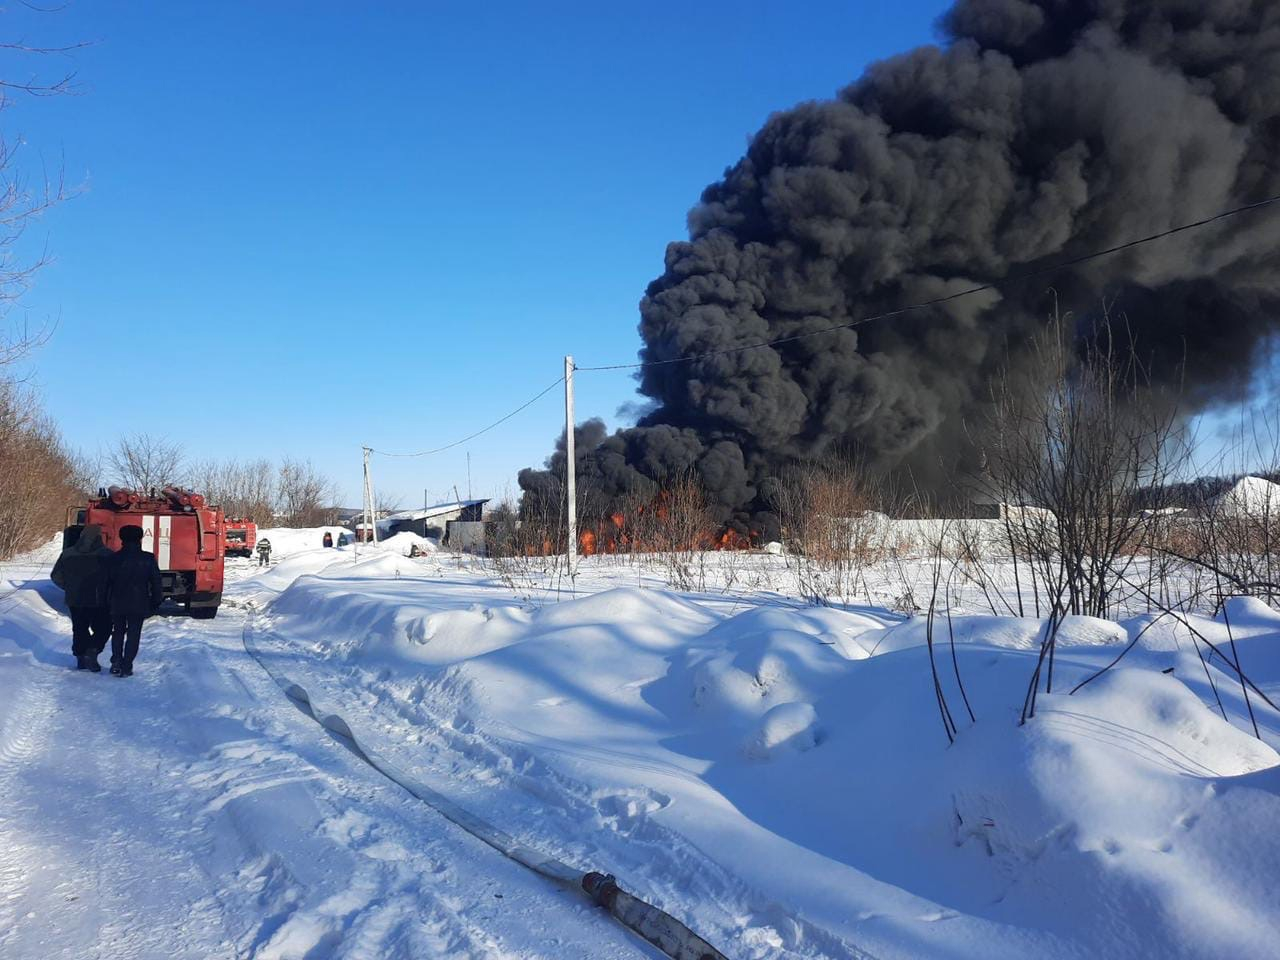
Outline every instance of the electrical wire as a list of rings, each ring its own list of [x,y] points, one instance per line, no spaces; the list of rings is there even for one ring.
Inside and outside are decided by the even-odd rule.
[[[968,288],[851,321],[795,335],[719,349],[680,357],[640,362],[586,366],[574,365],[574,372],[589,372],[628,369],[637,369],[688,362],[790,343],[841,330],[850,329],[869,323],[948,303],[969,296],[1058,271],[1177,234],[1202,227],[1218,221],[1280,202],[1280,194],[1234,208],[1197,221],[1179,225],[1157,233],[1127,241],[1107,248]],[[518,414],[565,381],[562,375],[530,399],[495,422],[463,438],[433,449],[411,453],[398,453],[369,448],[371,453],[394,458],[416,458],[440,453],[464,444],[490,431]]]
[[[369,448],[370,452],[388,457],[401,458],[413,458],[426,456],[442,452],[464,444],[499,426],[533,404],[566,380],[563,375],[530,399],[498,420],[483,428],[465,437],[440,447],[413,453],[396,453]]]
[[[589,366],[575,366],[575,370],[588,372],[624,369],[638,369],[687,362],[789,343],[894,317],[950,302],[968,296],[1064,269],[1203,226],[1240,214],[1280,202],[1280,194],[1150,235],[1132,240],[1101,250],[978,285],[950,294],[929,299],[851,321],[791,336],[718,349],[680,357],[640,362]]]

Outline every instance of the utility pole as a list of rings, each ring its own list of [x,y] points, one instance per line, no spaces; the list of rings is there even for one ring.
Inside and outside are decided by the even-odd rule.
[[[356,535],[353,542],[353,548],[352,552],[353,558],[353,563],[358,563],[359,559],[360,529],[360,525],[359,521],[350,521],[353,522],[356,529]]]
[[[370,506],[372,517],[372,538],[375,545],[378,543],[378,532],[377,521],[378,523],[375,489],[371,471],[368,471],[369,494]]]
[[[467,472],[468,496],[468,500],[472,500],[471,467],[471,460],[470,453],[468,450],[466,454]]]
[[[370,535],[374,544],[378,542],[376,509],[376,502],[373,482],[370,469],[370,460],[371,448],[363,447],[365,510],[366,524],[365,529],[366,535]]]
[[[577,563],[576,481],[574,418],[574,392],[573,381],[574,363],[571,355],[565,355],[565,362],[566,465],[566,490],[567,524],[566,556],[568,573],[571,578],[575,576]]]
[[[362,497],[363,519],[360,534],[358,541],[363,537],[369,537],[370,506],[369,497],[369,468],[370,448],[363,446]]]

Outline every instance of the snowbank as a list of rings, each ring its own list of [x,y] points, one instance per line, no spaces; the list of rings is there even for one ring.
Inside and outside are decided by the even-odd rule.
[[[368,546],[395,552],[407,557],[415,547],[420,554],[427,554],[439,552],[439,545],[436,540],[424,537],[410,531],[403,531],[384,540],[380,540],[376,545],[372,544]]]
[[[11,582],[22,581],[35,577],[46,576],[62,550],[62,534],[58,533],[40,546],[28,552],[18,555],[7,561],[0,561],[0,582],[7,581]]]
[[[1120,665],[1069,697],[1068,689],[1105,664],[1149,622],[1067,618],[1059,638],[1053,694],[1041,694],[1036,718],[1022,727],[1017,720],[1043,628],[1042,620],[956,615],[934,621],[938,679],[959,732],[950,746],[943,731],[922,618],[768,604],[728,610],[663,591],[619,588],[544,607],[525,606],[480,579],[431,573],[410,560],[407,568],[365,564],[298,578],[269,609],[278,644],[301,643],[317,684],[335,676],[358,677],[367,723],[376,728],[383,708],[417,737],[432,729],[432,754],[404,753],[405,763],[438,763],[445,784],[510,828],[586,862],[606,862],[661,900],[665,891],[735,956],[846,956],[859,947],[880,956],[1263,956],[1280,930],[1280,891],[1264,878],[1280,876],[1279,716],[1258,707],[1263,740],[1249,735],[1244,704],[1220,660],[1211,665],[1229,722],[1220,713],[1184,624],[1158,622]],[[1280,616],[1256,601],[1236,600],[1217,621],[1195,617],[1195,629],[1225,649],[1232,638],[1254,680],[1273,690],[1280,678]],[[404,749],[403,732],[382,742],[384,750]],[[970,721],[956,671],[977,720]]]

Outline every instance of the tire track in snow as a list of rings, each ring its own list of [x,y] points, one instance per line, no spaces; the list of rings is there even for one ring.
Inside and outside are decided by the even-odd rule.
[[[524,876],[520,867],[492,870],[491,851],[443,820],[423,816],[423,807],[343,750],[296,709],[242,649],[237,625],[234,647],[227,636],[214,645],[193,635],[188,626],[173,625],[159,655],[185,658],[184,670],[171,672],[174,701],[184,703],[214,698],[225,729],[238,724],[242,733],[207,745],[177,777],[203,800],[195,808],[202,833],[229,825],[248,847],[269,851],[271,840],[280,840],[281,850],[241,876],[222,899],[257,904],[257,923],[237,936],[241,956],[267,959],[299,956],[417,958],[431,955],[483,959],[518,957],[614,957],[652,955],[591,907],[575,918],[559,894]],[[312,850],[317,836],[333,841],[318,852],[337,857],[326,873],[346,877],[345,889],[327,894],[304,876],[314,865],[297,863],[295,838],[263,835],[249,819],[267,790],[284,791],[267,802],[272,805],[309,797],[321,819],[299,850]],[[529,930],[551,928],[565,947],[545,954],[528,944]],[[495,883],[506,896],[494,898]]]
[[[48,683],[41,678],[40,682],[20,685],[0,731],[0,797],[8,792],[7,788],[20,768],[26,766],[41,749],[47,735],[48,721],[55,707]]]
[[[17,693],[0,728],[0,858],[6,859],[3,884],[18,883],[7,915],[0,915],[0,955],[80,960],[84,958],[187,957],[229,957],[229,952],[189,947],[220,924],[216,899],[197,895],[157,922],[154,890],[181,889],[197,871],[192,861],[166,844],[180,830],[155,809],[147,808],[145,843],[137,838],[139,791],[148,792],[151,772],[161,770],[166,737],[149,735],[147,716],[137,708],[154,679],[144,674],[125,685],[106,674],[80,673],[65,667],[68,621],[42,602],[28,607],[5,635],[26,653],[4,660],[3,686]]]

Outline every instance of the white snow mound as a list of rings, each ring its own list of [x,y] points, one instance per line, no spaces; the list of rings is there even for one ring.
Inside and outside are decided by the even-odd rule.
[[[1249,476],[1242,478],[1226,491],[1217,497],[1213,505],[1216,512],[1225,517],[1275,520],[1280,518],[1280,485],[1259,477]]]
[[[767,760],[782,751],[806,752],[819,744],[821,737],[816,709],[809,703],[784,703],[771,708],[764,716],[757,730],[745,743],[745,753],[750,759]]]

